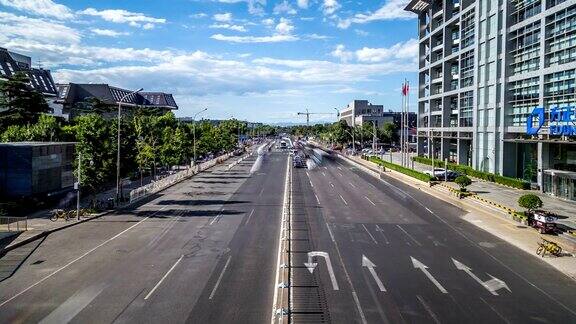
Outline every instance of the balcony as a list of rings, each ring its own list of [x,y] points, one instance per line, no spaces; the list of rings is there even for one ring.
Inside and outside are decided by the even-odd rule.
[[[443,80],[443,75],[439,74],[441,75],[439,75],[432,79],[432,84],[434,84],[441,83]]]
[[[433,52],[437,52],[443,50],[443,44],[442,42],[438,42],[432,49]]]

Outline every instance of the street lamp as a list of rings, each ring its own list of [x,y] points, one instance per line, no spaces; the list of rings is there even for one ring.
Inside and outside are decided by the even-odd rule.
[[[346,130],[343,130],[347,133],[350,134],[352,138],[352,142],[353,154],[354,155],[356,151],[355,148],[355,143],[354,132],[354,128],[352,128],[352,134],[350,131]]]
[[[339,114],[339,109],[337,108],[333,108],[336,112],[336,122],[340,121],[339,120],[340,112]]]
[[[121,195],[120,188],[120,166],[121,142],[120,144],[121,138],[121,133],[120,129],[121,125],[121,105],[124,100],[128,97],[137,93],[143,90],[143,88],[136,90],[125,95],[118,101],[117,124],[117,165],[116,198],[118,203]]]
[[[192,117],[193,127],[193,153],[194,159],[193,161],[194,165],[195,165],[197,157],[196,152],[196,144],[195,125],[195,120],[198,115],[203,112],[207,111],[208,108],[204,108],[204,109],[198,112]]]

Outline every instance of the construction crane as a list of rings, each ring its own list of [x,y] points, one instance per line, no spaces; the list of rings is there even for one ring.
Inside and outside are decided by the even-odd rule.
[[[310,115],[333,115],[333,113],[312,113],[307,110],[309,109],[306,109],[306,112],[298,112],[297,115],[306,115],[306,121],[308,127],[309,125]]]

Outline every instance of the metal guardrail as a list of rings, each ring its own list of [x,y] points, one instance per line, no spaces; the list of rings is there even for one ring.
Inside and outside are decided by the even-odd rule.
[[[27,231],[27,217],[18,217],[0,216],[0,232],[4,231],[5,232],[16,232]]]
[[[183,171],[174,174],[144,186],[135,189],[130,192],[130,203],[134,202],[165,189],[194,175],[225,161],[234,155],[233,151],[232,153],[228,153],[206,162],[202,163]]]

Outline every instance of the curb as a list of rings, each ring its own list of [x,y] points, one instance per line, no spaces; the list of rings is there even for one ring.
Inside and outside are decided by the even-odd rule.
[[[8,252],[12,250],[32,242],[39,239],[47,236],[53,233],[82,223],[105,216],[117,211],[119,210],[110,210],[81,220],[76,222],[65,225],[61,227],[43,231],[24,240],[4,248],[0,252],[0,256],[4,255]],[[127,207],[128,206],[124,206],[119,208],[120,209]]]
[[[392,170],[391,172],[395,172],[401,176],[393,178],[396,179],[407,185],[425,192],[445,202],[462,209],[470,211],[470,209],[486,213],[479,206],[475,206],[464,199],[459,199],[457,200],[449,195],[437,195],[434,193],[443,193],[436,190],[434,190],[435,192],[428,188],[421,188],[414,184],[403,180],[402,177],[407,177],[411,180],[420,182],[423,184],[425,183],[421,181],[410,177],[401,173]],[[501,213],[506,214],[500,218],[514,224],[523,224],[522,222],[515,219],[517,215],[516,211],[501,205],[492,202],[483,198],[479,198],[472,194],[472,196],[481,202],[490,204],[502,208]],[[389,175],[385,173],[381,173],[375,169],[372,168],[341,154],[337,153],[339,157],[348,161],[358,166],[363,169],[368,170],[373,175],[376,173],[381,174]],[[559,242],[566,248],[573,249],[571,242],[565,242],[567,240],[558,236]],[[488,214],[493,217],[495,215]],[[444,185],[446,187],[450,187],[445,185]]]
[[[145,199],[151,196],[143,197],[124,206],[121,206],[115,209],[100,213],[90,217],[82,219],[79,221],[65,225],[61,227],[43,231],[22,241],[9,246],[1,250],[0,251],[0,256],[4,255],[8,252],[12,250],[37,240],[59,231],[91,220],[100,218],[107,215],[133,207],[130,205],[135,205]],[[161,192],[174,186],[175,185],[180,183],[185,180],[190,179],[188,178],[173,184],[157,192]],[[207,170],[211,168],[205,169]]]

